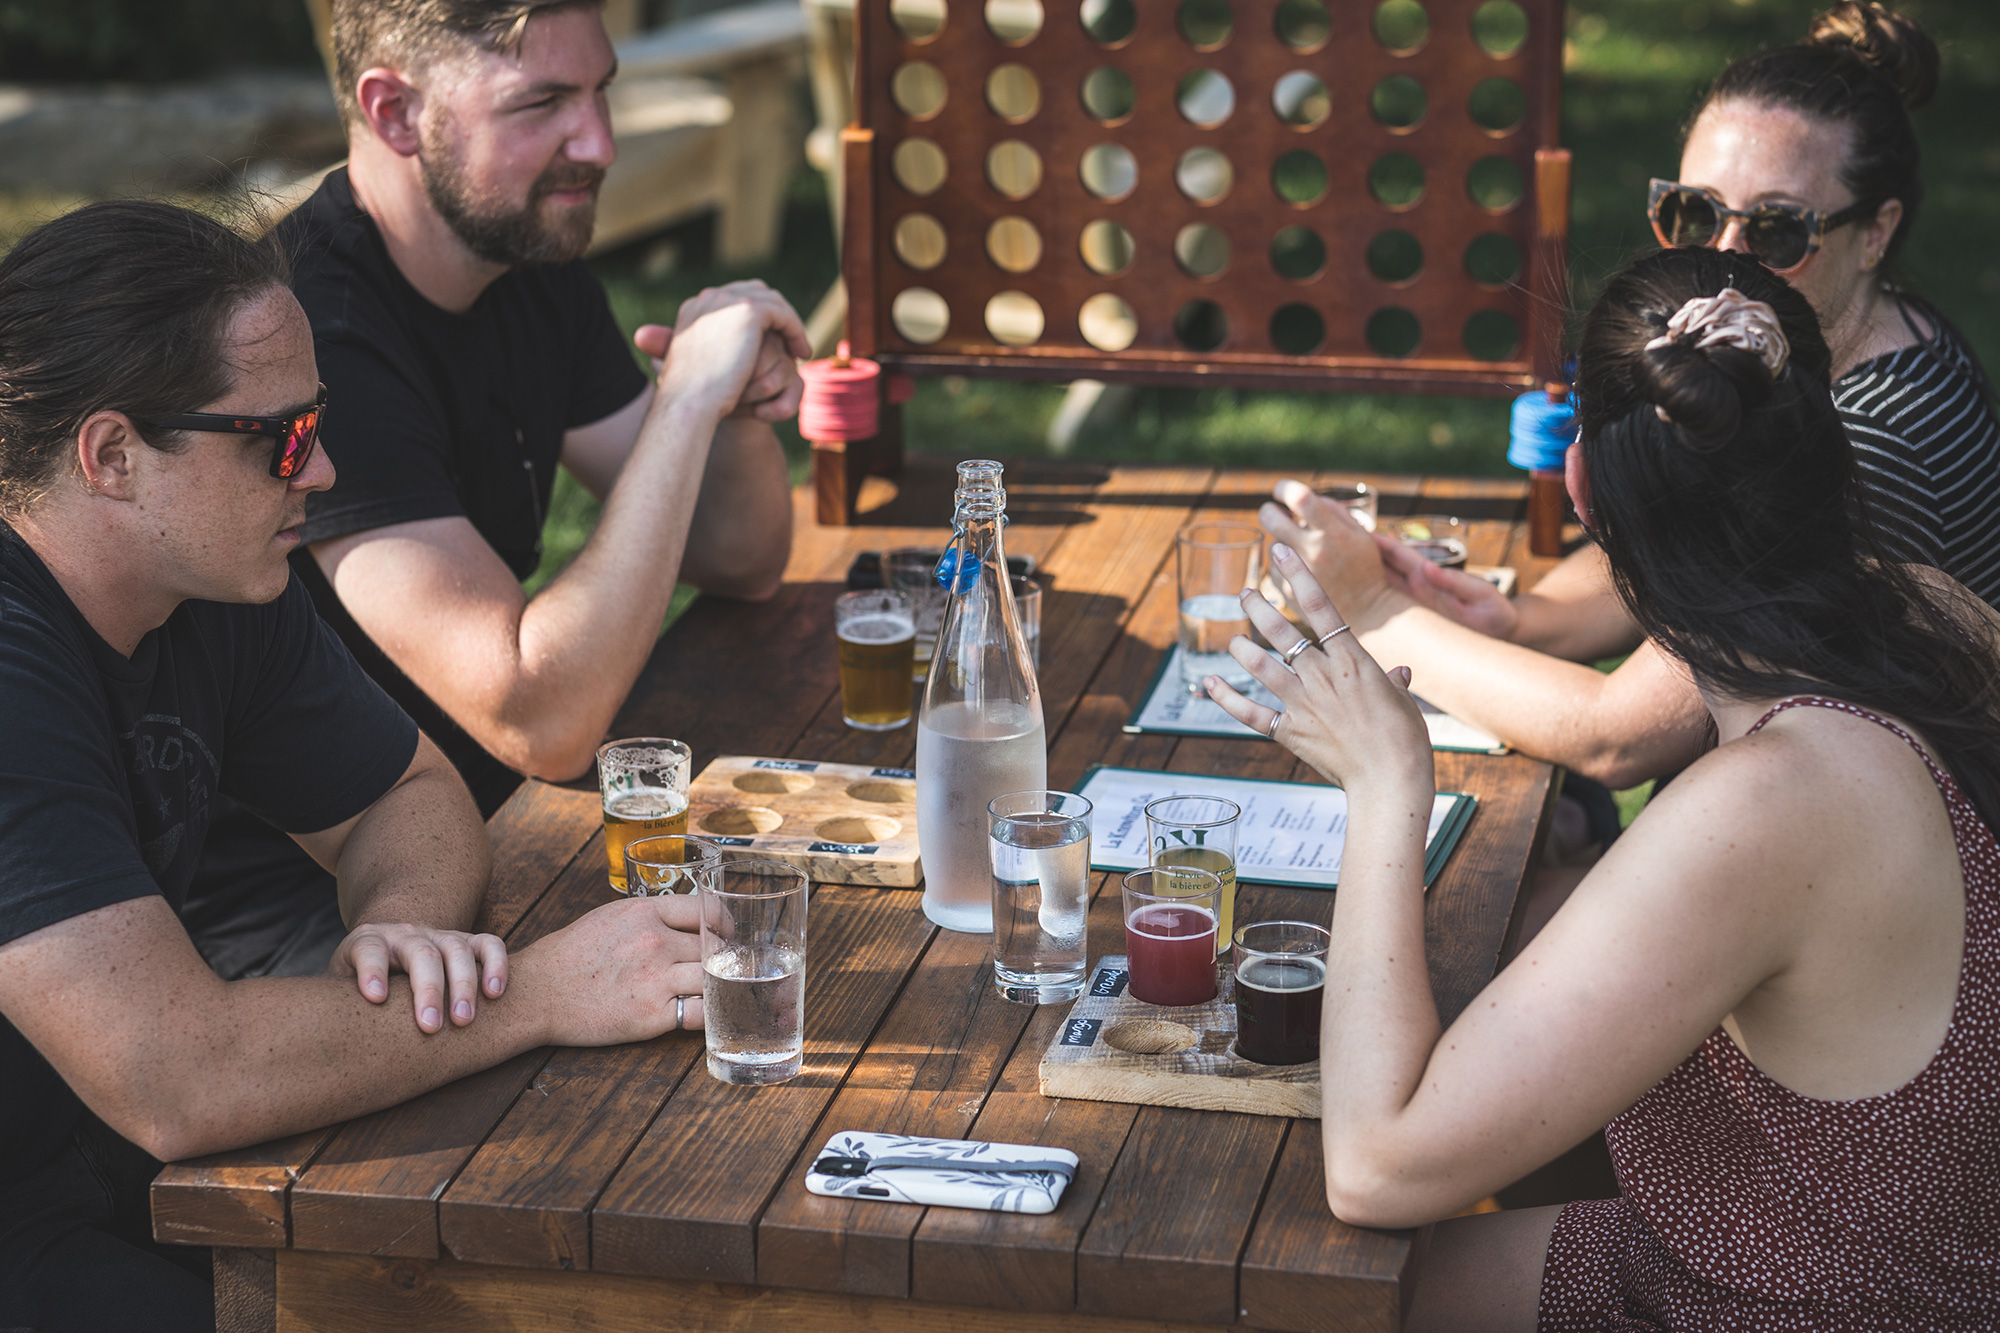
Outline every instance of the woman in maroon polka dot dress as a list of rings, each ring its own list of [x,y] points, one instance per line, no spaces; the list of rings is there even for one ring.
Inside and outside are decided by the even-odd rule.
[[[1603,544],[1623,603],[1701,689],[1720,743],[1654,800],[1526,950],[1444,1029],[1426,977],[1421,879],[1433,760],[1402,669],[1385,675],[1360,647],[1294,552],[1274,547],[1318,647],[1253,592],[1244,595],[1252,620],[1293,666],[1239,638],[1231,651],[1285,703],[1282,717],[1211,680],[1209,689],[1237,718],[1274,736],[1349,792],[1350,813],[1323,1027],[1324,1149],[1328,1199],[1337,1216],[1362,1225],[1405,1227],[1450,1218],[1606,1125],[1621,1197],[1441,1222],[1427,1232],[1406,1330],[1964,1330],[2000,1328],[2000,845],[2000,713],[1994,612],[1940,572],[1885,561],[1857,497],[1856,466],[1829,391],[1830,356],[1807,301],[1744,255],[1670,249],[1614,277],[1588,319],[1580,352],[1580,448],[1572,452],[1571,494]]]

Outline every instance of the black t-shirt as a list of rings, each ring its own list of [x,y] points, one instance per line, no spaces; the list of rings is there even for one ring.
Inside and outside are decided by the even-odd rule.
[[[565,430],[602,420],[634,401],[647,384],[613,318],[603,288],[583,262],[515,269],[494,282],[464,315],[444,311],[419,294],[397,270],[372,219],[356,205],[344,168],[331,173],[313,197],[281,224],[280,234],[294,255],[294,290],[312,324],[320,375],[330,394],[322,441],[338,471],[333,489],[310,496],[303,536],[308,544],[418,519],[466,517],[517,577],[526,578],[540,562],[540,535]],[[323,615],[366,669],[458,765],[485,814],[490,814],[520,782],[520,776],[486,753],[379,650],[342,607],[310,554],[301,548],[293,564]]]
[[[96,633],[30,547],[0,524],[0,791],[0,943],[137,896],[160,894],[179,912],[219,793],[234,798],[277,827],[299,833],[329,828],[364,810],[399,780],[415,753],[417,729],[328,632],[296,578],[277,601],[261,606],[185,602],[126,659]],[[0,1023],[0,1179],[16,1178],[46,1162],[65,1140],[82,1106],[52,1067],[10,1023]]]

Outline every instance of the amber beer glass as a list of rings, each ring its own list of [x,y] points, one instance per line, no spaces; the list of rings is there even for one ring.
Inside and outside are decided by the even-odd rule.
[[[903,593],[885,590],[852,592],[840,596],[835,608],[844,722],[860,730],[883,731],[904,727],[911,719],[913,700],[912,674],[916,623],[909,599]]]
[[[660,738],[633,738],[610,742],[599,749],[597,758],[605,826],[605,846],[611,886],[616,893],[627,894],[625,849],[635,838],[664,835],[683,838],[687,830],[687,797],[691,765],[691,750],[680,741]]]

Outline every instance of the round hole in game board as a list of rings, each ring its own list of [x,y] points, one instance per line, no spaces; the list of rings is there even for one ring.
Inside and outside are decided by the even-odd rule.
[[[1298,302],[1282,306],[1272,314],[1268,330],[1273,347],[1283,355],[1302,356],[1312,353],[1323,343],[1326,331],[1323,317],[1312,307]]]
[[[703,815],[699,821],[699,827],[708,832],[728,836],[755,836],[775,831],[784,823],[783,817],[776,811],[760,806],[722,807]]]
[[[1323,123],[1330,116],[1331,100],[1325,85],[1318,77],[1304,71],[1291,71],[1281,76],[1274,85],[1272,101],[1274,110],[1283,123],[1301,130],[1312,129]]]
[[[1379,280],[1394,285],[1405,284],[1414,280],[1422,270],[1424,259],[1422,244],[1409,231],[1390,229],[1380,233],[1371,240],[1365,253],[1365,261],[1370,273]]]
[[[1303,208],[1319,202],[1327,193],[1329,178],[1325,163],[1316,155],[1303,148],[1281,154],[1272,165],[1272,186],[1279,198],[1294,207]]]
[[[996,219],[987,230],[986,251],[995,264],[1010,273],[1022,273],[1032,270],[1041,260],[1043,249],[1042,237],[1032,223],[1021,217],[1010,216]]]
[[[1044,332],[1045,318],[1040,304],[1027,294],[1017,291],[1002,291],[989,300],[985,308],[985,321],[988,332],[999,342],[1012,346],[1027,346],[1037,342]]]
[[[1107,66],[1093,70],[1083,81],[1080,88],[1080,97],[1087,114],[1093,119],[1107,125],[1118,123],[1130,116],[1136,103],[1136,96],[1133,81],[1124,71]]]
[[[927,196],[940,188],[949,173],[947,159],[941,148],[930,139],[911,138],[899,143],[892,157],[892,171],[898,183],[912,195]]]
[[[1407,357],[1416,351],[1421,341],[1421,323],[1412,312],[1402,307],[1392,306],[1377,310],[1369,317],[1364,330],[1364,337],[1371,349],[1381,356],[1399,358]]]
[[[1223,123],[1233,112],[1235,99],[1233,85],[1225,75],[1210,69],[1198,69],[1183,77],[1176,89],[1176,107],[1187,121],[1202,128],[1213,128]]]
[[[1041,94],[1037,78],[1025,65],[1011,63],[996,67],[987,77],[985,88],[987,103],[995,115],[1010,123],[1020,123],[1032,118],[1039,110]]]
[[[946,0],[890,0],[890,17],[899,32],[911,42],[923,42],[932,39],[941,31],[946,19]]]
[[[1377,121],[1393,132],[1409,132],[1421,124],[1427,109],[1427,96],[1421,84],[1413,77],[1406,75],[1393,75],[1379,82],[1372,91],[1370,101],[1371,109]]]
[[[1294,51],[1305,52],[1316,50],[1325,44],[1331,33],[1331,20],[1326,4],[1321,0],[1283,0],[1276,9],[1274,26],[1279,39]]]
[[[1520,84],[1511,79],[1497,77],[1482,81],[1473,88],[1468,100],[1468,110],[1473,122],[1490,135],[1499,136],[1513,132],[1524,122],[1526,111],[1525,96]]]
[[[1177,234],[1173,247],[1176,260],[1185,273],[1199,279],[1212,279],[1219,276],[1229,265],[1230,247],[1226,235],[1216,227],[1197,223],[1182,227]]]
[[[851,844],[879,843],[895,837],[902,831],[901,821],[881,815],[845,816],[823,821],[814,827],[815,836],[827,841]]]
[[[1079,166],[1079,176],[1086,190],[1098,198],[1113,201],[1126,198],[1136,186],[1137,170],[1136,157],[1126,148],[1120,144],[1105,143],[1094,145],[1083,153]]]
[[[1306,281],[1317,277],[1325,270],[1327,253],[1323,239],[1312,229],[1302,226],[1292,226],[1280,230],[1274,238],[1270,250],[1270,258],[1274,269],[1280,276],[1296,281]]]
[[[815,785],[815,779],[808,774],[792,771],[755,770],[738,775],[731,784],[739,790],[759,794],[775,795],[792,794],[807,791]]]
[[[1177,26],[1184,39],[1198,51],[1212,51],[1220,48],[1229,40],[1233,26],[1233,14],[1228,0],[1181,0],[1177,15]]]
[[[871,780],[854,784],[846,788],[846,794],[851,798],[872,803],[889,804],[913,804],[916,797],[915,788],[911,784],[879,780]]]
[[[1425,168],[1414,158],[1404,153],[1391,153],[1379,158],[1369,170],[1370,191],[1378,201],[1393,211],[1403,211],[1414,207],[1422,200],[1425,190]]]
[[[1040,155],[1029,145],[1019,140],[1007,140],[993,146],[987,154],[985,168],[988,181],[996,191],[1010,199],[1018,200],[1030,196],[1038,189],[1042,179],[1043,165]]]
[[[901,337],[914,344],[925,345],[936,343],[946,334],[950,323],[950,308],[939,294],[927,288],[913,287],[899,292],[892,301],[890,313],[892,326]]]
[[[899,219],[892,233],[892,245],[897,256],[907,266],[920,272],[934,268],[943,261],[947,250],[946,234],[935,218],[923,213],[912,213]]]
[[[1045,16],[1041,0],[986,0],[984,11],[985,22],[993,35],[1005,44],[1019,46],[1031,41],[1041,31]]]
[[[1374,13],[1372,27],[1375,37],[1386,50],[1397,55],[1411,55],[1423,45],[1429,34],[1429,17],[1422,4],[1415,0],[1383,0]]]
[[[1467,173],[1467,188],[1472,200],[1482,208],[1495,213],[1504,212],[1516,206],[1525,195],[1525,178],[1519,166],[1507,157],[1489,156],[1474,163]]]
[[[1466,271],[1476,284],[1488,287],[1502,287],[1514,281],[1522,271],[1523,261],[1520,249],[1509,237],[1496,233],[1486,233],[1476,238],[1468,245],[1465,256]]]
[[[1519,326],[1511,316],[1502,311],[1485,310],[1476,312],[1467,319],[1463,329],[1463,342],[1469,354],[1481,361],[1503,361],[1511,358],[1520,350],[1521,340]]]
[[[1186,303],[1175,315],[1173,328],[1176,338],[1189,349],[1199,351],[1213,351],[1227,340],[1228,331],[1226,315],[1219,305],[1211,301],[1197,300]]]
[[[1132,0],[1083,0],[1079,12],[1080,21],[1088,36],[1098,44],[1108,47],[1119,45],[1129,40],[1136,28],[1136,10]]]
[[[1474,11],[1471,22],[1475,42],[1489,57],[1502,58],[1513,55],[1525,42],[1528,32],[1528,18],[1521,5],[1512,0],[1488,0]]]
[[[1135,1019],[1117,1022],[1104,1029],[1101,1035],[1103,1041],[1114,1049],[1133,1054],[1164,1054],[1190,1049],[1200,1040],[1194,1030],[1180,1023],[1151,1019]]]
[[[924,120],[935,116],[945,106],[947,86],[942,72],[934,65],[924,61],[909,61],[898,67],[891,78],[891,94],[898,108],[913,119]]]
[[[1098,293],[1086,299],[1080,308],[1078,322],[1080,335],[1092,346],[1107,352],[1123,351],[1135,342],[1138,330],[1136,315],[1129,303],[1114,294]]]
[[[1130,232],[1120,224],[1099,218],[1085,225],[1081,234],[1079,248],[1082,259],[1092,271],[1104,276],[1118,276],[1129,270],[1135,258],[1134,242]]]
[[[1214,204],[1227,195],[1233,183],[1233,168],[1228,158],[1217,150],[1205,147],[1192,149],[1182,155],[1176,167],[1175,176],[1176,184],[1184,195],[1198,204]]]

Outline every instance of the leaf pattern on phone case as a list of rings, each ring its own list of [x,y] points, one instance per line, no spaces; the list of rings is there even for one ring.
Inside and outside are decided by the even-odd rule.
[[[820,1155],[867,1159],[920,1157],[936,1160],[940,1169],[928,1176],[930,1182],[964,1189],[971,1196],[962,1203],[943,1205],[983,1208],[993,1211],[1037,1213],[1052,1212],[1067,1181],[1060,1173],[1046,1170],[1010,1172],[949,1170],[952,1162],[1004,1162],[1028,1150],[1043,1161],[1053,1156],[1071,1156],[1062,1150],[880,1134],[844,1133],[834,1135]],[[885,1201],[879,1190],[888,1190],[886,1201],[935,1204],[938,1200],[913,1198],[898,1182],[902,1167],[855,1177],[812,1176],[814,1191],[834,1197],[855,1197]],[[871,1193],[860,1193],[865,1185]]]

